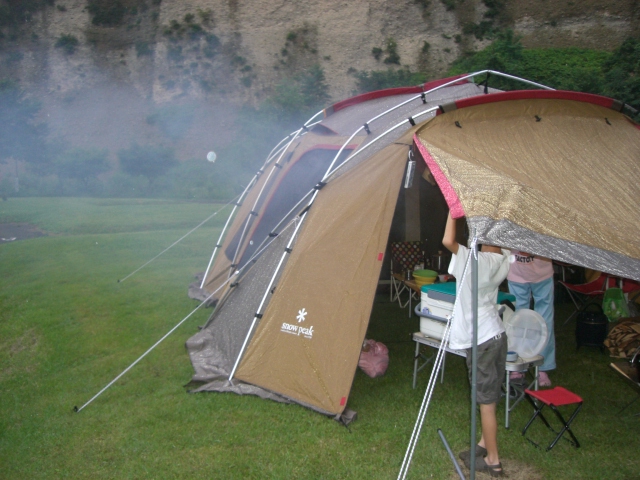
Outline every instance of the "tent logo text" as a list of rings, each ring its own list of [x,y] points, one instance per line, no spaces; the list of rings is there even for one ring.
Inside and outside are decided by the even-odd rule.
[[[302,326],[291,324],[284,322],[281,327],[281,332],[282,332],[298,336],[302,336],[306,338],[311,339],[313,335],[313,326],[306,328]],[[299,323],[304,322],[308,313],[305,308],[301,308],[298,312],[296,319]]]

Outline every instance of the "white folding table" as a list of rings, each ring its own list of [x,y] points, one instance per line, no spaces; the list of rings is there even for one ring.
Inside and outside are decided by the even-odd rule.
[[[510,413],[524,398],[524,392],[525,388],[538,390],[538,367],[543,364],[544,358],[540,354],[532,358],[525,359],[518,357],[518,360],[514,362],[507,362],[505,369],[505,428],[509,428],[509,417]],[[416,343],[414,360],[413,383],[413,388],[416,389],[417,374],[436,358],[434,353],[428,358],[420,353],[420,345],[424,345],[439,349],[441,344],[441,339],[430,337],[421,332],[414,332],[413,339]],[[510,372],[521,372],[526,374],[530,369],[533,369],[533,380],[527,385],[519,383],[510,383]],[[446,352],[466,358],[466,350],[456,350],[446,346],[445,349]],[[444,380],[444,375],[445,359],[443,358],[441,373],[441,384]],[[512,387],[516,394],[513,402],[511,402],[510,393]],[[424,361],[420,365],[420,360]]]

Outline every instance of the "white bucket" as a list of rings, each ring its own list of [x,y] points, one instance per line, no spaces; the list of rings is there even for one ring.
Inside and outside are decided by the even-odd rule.
[[[520,357],[525,358],[531,358],[540,354],[546,345],[548,340],[548,333],[545,321],[541,315],[534,311],[529,309],[521,309],[516,312],[509,318],[504,318],[504,324],[508,340],[508,350],[517,352]]]

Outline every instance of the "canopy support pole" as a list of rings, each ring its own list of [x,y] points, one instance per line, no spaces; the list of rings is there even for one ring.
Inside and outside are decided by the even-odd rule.
[[[457,284],[456,298],[454,302],[453,313],[448,319],[433,367],[427,388],[416,421],[398,476],[398,480],[404,480],[408,472],[412,459],[428,409],[433,391],[437,382],[438,373],[444,361],[444,356],[446,352],[446,346],[449,342],[452,321],[454,320],[456,308],[460,299],[460,287],[465,281],[466,277],[470,271],[471,259],[475,256],[471,253],[467,258],[465,266],[463,270],[462,277]],[[459,472],[459,466],[456,461],[452,456],[451,458],[456,468]],[[474,236],[471,251],[475,251],[476,240]]]
[[[470,452],[473,452],[470,456],[470,480],[475,480],[476,466],[475,446],[476,446],[476,428],[477,400],[476,396],[477,390],[477,363],[478,319],[478,251],[477,244],[474,240],[472,247],[472,256],[470,264],[471,268],[472,309],[473,317],[472,340],[472,346],[471,393],[471,421],[470,444]]]

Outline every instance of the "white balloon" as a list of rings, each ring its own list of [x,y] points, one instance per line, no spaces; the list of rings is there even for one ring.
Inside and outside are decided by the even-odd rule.
[[[213,163],[216,161],[217,157],[216,153],[214,151],[210,151],[207,155],[207,160],[212,163]]]

